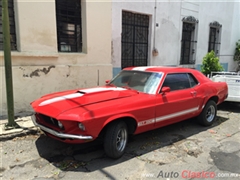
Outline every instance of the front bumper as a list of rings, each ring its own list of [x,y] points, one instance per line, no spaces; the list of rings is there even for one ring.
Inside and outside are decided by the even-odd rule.
[[[60,138],[71,139],[86,140],[91,140],[94,138],[91,136],[75,135],[71,134],[66,134],[60,133],[51,129],[48,128],[44,126],[39,124],[36,122],[36,118],[35,115],[31,115],[33,116],[31,118],[35,126],[39,127],[39,128],[48,133],[52,135]]]

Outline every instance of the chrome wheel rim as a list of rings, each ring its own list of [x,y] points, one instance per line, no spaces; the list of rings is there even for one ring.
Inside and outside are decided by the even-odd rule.
[[[207,110],[206,115],[206,119],[208,122],[212,122],[214,119],[215,115],[215,111],[216,111],[214,106],[213,105],[209,106],[209,108]]]
[[[125,129],[120,129],[117,134],[116,145],[118,151],[123,151],[125,148],[127,141],[127,133]]]

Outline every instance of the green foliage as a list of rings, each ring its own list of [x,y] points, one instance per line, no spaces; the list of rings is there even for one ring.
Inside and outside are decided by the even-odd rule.
[[[204,56],[201,68],[201,72],[206,75],[211,74],[212,71],[222,71],[224,70],[222,66],[219,62],[219,58],[216,56],[215,55],[214,51],[210,51],[212,52],[207,53],[205,57]]]
[[[234,57],[234,61],[240,61],[240,41],[239,39],[237,43],[236,41],[236,45]]]

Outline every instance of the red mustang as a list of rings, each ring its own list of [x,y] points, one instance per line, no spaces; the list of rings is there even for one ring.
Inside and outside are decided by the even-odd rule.
[[[212,125],[216,117],[217,105],[225,100],[228,95],[228,88],[226,82],[213,82],[199,71],[191,69],[175,67],[136,67],[126,68],[104,86],[92,88],[72,90],[45,95],[31,104],[36,113],[32,117],[34,124],[51,137],[67,143],[82,143],[94,140],[99,137],[102,137],[105,151],[108,156],[112,158],[118,158],[122,156],[126,147],[129,134],[137,134],[181,121],[189,118],[196,117],[202,125],[207,126]]]

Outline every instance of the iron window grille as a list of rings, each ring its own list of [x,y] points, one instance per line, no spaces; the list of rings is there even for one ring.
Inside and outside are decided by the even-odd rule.
[[[182,19],[183,23],[182,30],[181,49],[180,63],[181,65],[186,64],[195,64],[195,51],[197,42],[195,39],[196,29],[196,25],[198,22],[199,21],[195,18],[191,16],[187,16],[189,17],[185,17]]]
[[[61,52],[82,52],[82,36],[81,15],[81,0],[56,0],[56,13],[57,27],[57,31],[58,51]]]
[[[17,50],[16,36],[15,27],[15,22],[14,5],[13,0],[8,0],[8,6],[9,18],[10,32],[10,36],[11,50]],[[3,44],[3,28],[2,24],[3,26],[2,15],[2,0],[0,0],[0,10],[1,8],[0,13],[0,50],[3,50],[4,49]]]
[[[213,50],[216,53],[214,54],[218,54],[219,53],[220,43],[221,45],[220,40],[220,32],[222,25],[220,24],[216,21],[215,21],[211,23],[210,23],[209,27],[210,26],[209,38],[208,51],[209,52]]]

